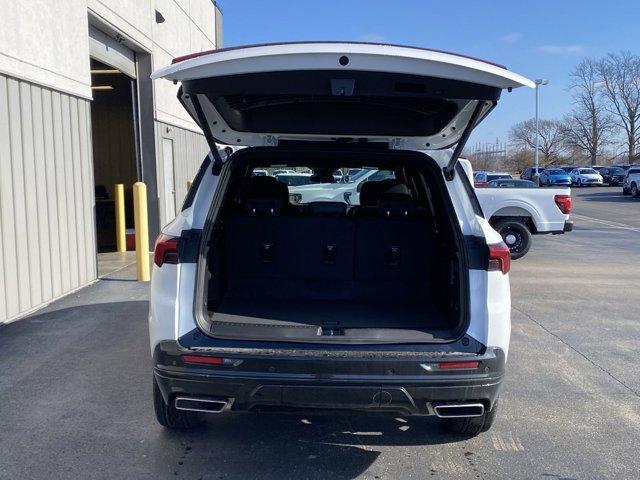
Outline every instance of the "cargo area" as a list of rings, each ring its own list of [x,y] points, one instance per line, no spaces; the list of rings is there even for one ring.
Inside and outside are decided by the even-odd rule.
[[[206,260],[206,310],[208,333],[216,337],[248,340],[347,343],[387,342],[392,343],[444,341],[456,336],[465,320],[466,290],[462,274],[461,243],[442,182],[438,182],[439,171],[428,167],[430,160],[422,154],[408,154],[393,161],[394,153],[368,153],[365,158],[340,158],[341,163],[331,155],[321,161],[317,157],[287,161],[286,165],[269,163],[270,154],[253,159],[251,152],[245,150],[228,176],[228,185],[210,232]],[[309,184],[302,187],[289,187],[275,171],[298,171],[306,169],[310,177]]]

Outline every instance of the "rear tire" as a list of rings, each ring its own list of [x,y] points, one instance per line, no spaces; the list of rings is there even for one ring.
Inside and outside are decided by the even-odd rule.
[[[502,236],[503,240],[508,247],[511,253],[511,258],[515,260],[521,258],[528,253],[532,242],[532,236],[530,231],[522,221],[514,219],[506,219],[504,220],[499,220],[493,224],[493,228]]]
[[[493,408],[489,411],[485,411],[483,415],[478,417],[445,419],[443,424],[445,429],[452,433],[474,436],[487,431],[492,427],[496,417],[498,409],[498,398],[494,403]]]
[[[640,196],[640,192],[636,183],[632,183],[630,192],[633,198],[639,198]]]
[[[177,409],[172,405],[167,405],[154,378],[153,385],[153,391],[154,409],[158,423],[164,427],[170,429],[190,429],[199,426],[202,422],[202,416],[197,412],[186,411]]]
[[[623,187],[622,192],[623,195],[628,195],[630,194],[628,189],[627,189]]]

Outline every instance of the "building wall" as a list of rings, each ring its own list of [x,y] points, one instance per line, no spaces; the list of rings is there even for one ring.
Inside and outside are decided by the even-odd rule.
[[[211,0],[31,0],[27,2],[0,0],[2,24],[0,31],[0,323],[16,318],[94,280],[97,276],[95,247],[94,188],[90,102],[92,97],[88,30],[90,25],[115,38],[145,61],[145,72],[139,71],[139,90],[143,74],[148,79],[149,70],[167,65],[174,56],[217,47],[216,41],[222,34],[215,29],[222,24],[220,11]],[[145,86],[144,105],[140,105],[142,135],[142,159],[150,187],[150,212],[154,203],[166,205],[164,182],[165,172],[174,172],[177,207],[186,192],[186,179],[194,175],[206,149],[202,134],[176,99],[177,86],[165,80],[156,80]],[[171,136],[173,164],[165,166],[162,135]],[[169,215],[161,211],[165,218],[150,218],[150,225],[169,221]],[[166,19],[163,23],[156,23],[156,10]],[[149,173],[148,164],[156,167],[155,175]],[[155,148],[159,138],[161,148]]]
[[[10,320],[88,283],[96,278],[96,259],[93,217],[94,202],[90,109],[88,100],[0,74],[0,323]]]
[[[179,212],[187,192],[187,182],[192,180],[205,157],[209,151],[208,145],[203,135],[162,122],[156,122],[156,150],[159,163],[168,155],[173,158],[173,168],[168,172],[173,174],[173,182],[175,213]],[[174,218],[167,213],[166,202],[160,202],[160,209],[161,225],[165,225]],[[158,181],[161,189],[166,185],[165,170],[158,164]],[[164,148],[172,148],[170,153],[165,152]]]

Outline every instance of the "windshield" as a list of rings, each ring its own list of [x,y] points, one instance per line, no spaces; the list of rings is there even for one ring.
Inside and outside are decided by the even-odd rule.
[[[615,175],[624,174],[625,172],[624,168],[616,167],[614,168],[610,168],[609,170],[609,174],[611,175]]]
[[[547,170],[546,173],[548,173],[550,175],[565,175],[566,173],[564,170],[560,169],[553,169],[551,170]]]
[[[579,172],[581,174],[597,174],[597,173],[594,169],[586,168],[582,168],[584,169],[580,169]]]

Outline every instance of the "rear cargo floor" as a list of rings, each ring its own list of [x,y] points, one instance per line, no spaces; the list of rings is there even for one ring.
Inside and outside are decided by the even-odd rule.
[[[319,327],[338,328],[439,330],[447,328],[445,317],[432,306],[426,303],[372,302],[309,300],[227,299],[219,303],[215,312],[211,312],[212,332],[224,325],[225,330],[232,324],[238,327],[306,327],[315,329]]]

